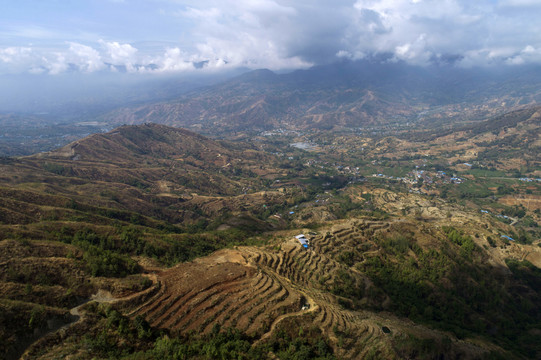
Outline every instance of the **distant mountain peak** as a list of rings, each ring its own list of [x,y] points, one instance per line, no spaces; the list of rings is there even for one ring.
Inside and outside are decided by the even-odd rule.
[[[541,96],[541,73],[537,68],[527,67],[508,68],[498,73],[476,69],[464,69],[446,65],[427,67],[412,66],[401,62],[378,63],[370,60],[360,61],[351,61],[319,66],[286,74],[277,74],[267,69],[254,70],[222,83],[194,92],[177,100],[119,109],[101,118],[108,123],[137,123],[149,121],[181,127],[193,128],[209,134],[226,134],[232,132],[257,132],[275,128],[304,129],[342,129],[422,120],[436,121],[460,114],[460,120],[485,118],[519,108],[520,104],[536,104]],[[488,101],[499,105],[487,113],[485,107]]]
[[[280,76],[268,69],[257,69],[241,75],[233,79],[233,81],[271,81],[276,80]]]

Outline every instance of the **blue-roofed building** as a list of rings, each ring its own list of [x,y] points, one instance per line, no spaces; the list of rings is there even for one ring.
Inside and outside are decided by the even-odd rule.
[[[309,246],[309,242],[306,238],[304,234],[301,234],[294,237],[299,241],[299,243],[306,249],[308,249]]]

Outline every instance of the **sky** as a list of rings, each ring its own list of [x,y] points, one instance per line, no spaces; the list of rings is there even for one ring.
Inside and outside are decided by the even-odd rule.
[[[238,68],[266,68],[277,71],[308,68],[314,65],[330,63],[343,59],[362,59],[385,54],[387,61],[404,61],[411,64],[422,65],[445,62],[465,67],[479,66],[535,64],[541,63],[541,0],[226,0],[3,0],[0,9],[0,75],[56,75],[78,73],[86,74],[123,72],[141,74],[216,72]]]

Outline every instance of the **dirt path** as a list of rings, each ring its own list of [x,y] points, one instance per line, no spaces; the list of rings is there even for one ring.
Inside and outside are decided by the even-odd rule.
[[[82,303],[70,309],[69,312],[71,316],[71,321],[66,324],[59,324],[45,331],[34,340],[30,343],[24,349],[21,353],[20,359],[25,359],[28,352],[46,336],[59,331],[66,330],[83,319],[84,314],[79,310],[90,301],[95,301],[99,303],[108,303],[119,299],[113,298],[110,292],[102,290],[98,290],[98,292]]]
[[[88,299],[82,303],[70,309],[69,312],[72,317],[70,323],[59,325],[47,330],[36,339],[31,342],[22,352],[21,359],[24,359],[29,350],[42,339],[47,335],[55,332],[65,330],[84,319],[84,313],[80,311],[83,306],[92,301],[100,303],[113,303],[119,301],[124,301],[129,300],[140,294],[139,292],[120,298],[116,298],[108,291],[100,289]],[[150,288],[156,284],[157,280],[157,276],[154,273],[145,275],[153,281],[153,285],[148,288]]]
[[[319,305],[316,304],[314,300],[305,293],[296,289],[299,292],[305,297],[309,306],[309,309],[296,311],[298,312],[285,314],[277,317],[271,325],[269,331],[262,335],[260,339],[256,341],[253,345],[255,346],[264,340],[271,336],[275,329],[278,324],[283,320],[290,317],[297,316],[309,313],[314,311],[318,309]]]

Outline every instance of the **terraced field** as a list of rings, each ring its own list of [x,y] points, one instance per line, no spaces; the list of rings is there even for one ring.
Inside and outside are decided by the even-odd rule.
[[[196,331],[202,333],[209,332],[216,323],[230,327],[234,327],[253,335],[262,335],[271,327],[273,319],[283,314],[298,311],[302,306],[304,297],[290,286],[284,278],[271,272],[262,271],[245,259],[241,251],[224,250],[216,253],[211,256],[192,263],[182,264],[159,275],[159,288],[152,297],[139,300],[140,304],[130,312],[131,316],[143,315],[153,327],[166,328],[179,332]]]
[[[359,220],[331,228],[328,232],[313,236],[308,250],[303,248],[292,235],[273,248],[242,247],[219,251],[208,257],[182,264],[158,274],[158,282],[153,289],[130,301],[130,317],[142,316],[154,327],[165,328],[181,333],[192,331],[208,334],[216,323],[226,327],[234,327],[264,341],[281,321],[289,317],[298,316],[321,329],[330,339],[339,358],[356,359],[374,355],[384,358],[392,358],[394,353],[392,342],[393,338],[416,332],[416,336],[425,337],[428,331],[422,327],[412,330],[411,323],[388,315],[382,316],[372,312],[347,310],[348,300],[333,292],[333,286],[341,281],[341,277],[346,272],[350,282],[362,292],[368,292],[373,285],[368,278],[358,271],[339,261],[340,254],[346,249],[354,249],[360,256],[367,257],[374,256],[378,251],[372,239],[379,232],[392,231],[392,222],[366,221]],[[368,297],[358,299],[370,306]],[[387,298],[383,297],[380,301],[387,302]]]

